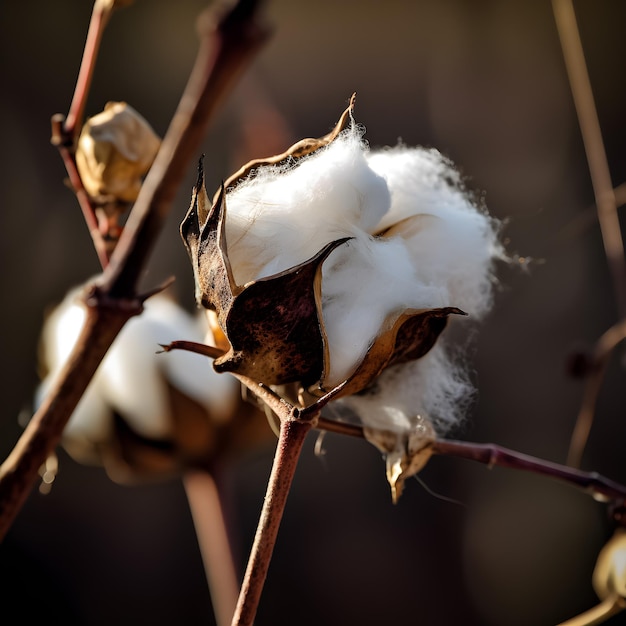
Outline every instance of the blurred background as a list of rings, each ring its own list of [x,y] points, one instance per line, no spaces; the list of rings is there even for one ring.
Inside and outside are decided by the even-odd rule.
[[[508,251],[532,260],[524,268],[501,267],[494,311],[478,329],[468,357],[478,392],[473,410],[453,437],[496,444],[564,463],[583,385],[566,374],[565,362],[573,350],[590,346],[618,317],[593,204],[593,194],[550,2],[546,0],[308,1],[270,0],[265,8],[275,34],[224,107],[204,142],[209,190],[248,158],[281,151],[295,139],[327,133],[356,90],[356,115],[373,147],[403,143],[434,146],[454,160],[493,214],[504,221]],[[428,624],[507,625],[556,624],[597,603],[590,580],[598,551],[613,531],[603,506],[568,486],[516,472],[445,457],[434,457],[419,476],[425,486],[411,479],[398,505],[392,505],[380,453],[363,441],[328,435],[322,459],[313,454],[314,437],[307,443],[288,504],[256,623],[261,625]],[[0,4],[0,133],[3,149],[0,172],[1,398],[0,455],[4,460],[20,436],[19,414],[30,415],[36,385],[38,337],[46,309],[98,272],[98,262],[76,201],[65,185],[62,161],[49,142],[51,114],[68,111],[91,11],[88,0]],[[25,622],[48,619],[67,625],[212,624],[213,614],[185,493],[179,480],[129,487],[113,483],[102,469],[78,465],[59,449],[59,474],[48,496],[34,490],[0,548],[2,612]],[[127,100],[163,136],[198,49],[194,19],[207,4],[200,0],[139,0],[114,16],[106,33],[86,114],[94,115],[110,100]],[[626,92],[623,88],[626,6],[621,0],[578,0],[575,5],[614,184],[623,183],[626,165]],[[623,352],[618,351],[609,368],[582,467],[626,483]],[[227,468],[228,509],[238,566],[243,570],[262,502],[274,448],[264,444]],[[175,275],[174,292],[190,311],[193,307],[192,273],[177,229],[188,205],[195,174],[191,166],[144,279],[148,287]]]

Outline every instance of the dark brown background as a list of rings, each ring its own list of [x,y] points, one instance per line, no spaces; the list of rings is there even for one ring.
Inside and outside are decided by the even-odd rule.
[[[581,384],[565,376],[564,362],[573,348],[590,345],[617,317],[599,231],[592,212],[593,195],[549,1],[409,1],[273,1],[267,7],[275,35],[218,119],[203,145],[213,186],[256,149],[265,152],[299,137],[326,133],[354,90],[358,92],[357,115],[372,146],[397,143],[434,145],[456,161],[495,215],[505,220],[510,251],[539,260],[526,272],[503,268],[494,310],[476,337],[471,365],[479,391],[475,409],[456,437],[497,443],[562,463],[581,396]],[[596,602],[590,581],[596,554],[611,532],[603,506],[568,487],[515,472],[435,457],[420,476],[431,489],[461,502],[457,505],[434,497],[412,480],[398,506],[391,504],[379,453],[364,442],[328,436],[324,460],[315,458],[310,440],[295,480],[258,617],[258,625],[422,624],[549,625],[564,620]],[[30,411],[35,384],[38,334],[45,308],[97,272],[97,262],[75,200],[63,184],[63,163],[48,142],[50,115],[68,110],[91,8],[88,1],[27,2],[3,2],[0,9],[0,140],[0,291],[2,295],[0,457],[6,457],[19,436],[18,414]],[[113,484],[100,469],[80,467],[60,451],[61,471],[49,496],[33,493],[0,549],[1,611],[33,621],[47,615],[66,625],[209,624],[213,618],[185,496],[179,482],[129,488]],[[106,36],[87,112],[94,114],[109,100],[128,100],[163,135],[197,50],[194,20],[204,1],[140,0],[113,19]],[[618,0],[575,3],[615,185],[624,181],[626,130],[624,80],[626,5]],[[623,371],[618,354],[610,368],[583,466],[626,482]],[[253,534],[272,454],[263,448],[229,471],[234,535],[242,567]],[[191,273],[178,231],[194,179],[190,170],[144,280],[151,286],[174,273],[179,297],[192,308]],[[267,108],[281,115],[283,131],[260,112]]]

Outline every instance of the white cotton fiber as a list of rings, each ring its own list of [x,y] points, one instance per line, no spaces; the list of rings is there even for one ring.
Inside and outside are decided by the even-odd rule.
[[[306,158],[296,167],[265,167],[258,170],[256,175],[227,195],[226,237],[229,257],[236,282],[241,284],[285,270],[311,258],[329,242],[373,228],[389,208],[389,194],[385,181],[368,166],[365,157],[367,150],[359,131],[353,130],[343,134],[327,147]]]
[[[349,377],[376,338],[388,315],[411,308],[433,308],[443,306],[445,295],[438,286],[422,284],[418,279],[406,243],[401,239],[376,239],[366,235],[361,235],[335,250],[324,264],[322,276],[322,309],[330,353],[330,370],[325,386],[331,388]]]
[[[410,237],[408,242],[420,282],[439,285],[447,290],[446,305],[457,306],[475,318],[479,318],[489,310],[491,303],[493,260],[504,255],[497,237],[497,225],[491,217],[476,207],[462,186],[459,175],[450,162],[434,149],[398,147],[369,154],[368,164],[387,181],[391,195],[391,207],[376,227],[379,231],[390,227],[404,219],[419,215],[436,216]]]
[[[438,343],[421,359],[389,368],[383,372],[371,390],[362,394],[343,398],[338,401],[356,412],[364,426],[400,433],[409,432],[418,426],[422,418],[427,419],[434,425],[438,434],[442,435],[452,426],[462,421],[468,405],[473,397],[474,388],[468,378],[465,368],[451,356],[441,338]]]
[[[167,382],[211,411],[212,416],[219,418],[230,411],[237,395],[238,385],[233,378],[217,374],[206,357],[182,351],[159,355],[160,345],[179,339],[202,342],[206,331],[206,322],[192,316],[164,295],[157,295],[148,300],[141,315],[128,321],[110,348],[64,430],[65,441],[82,442],[89,446],[96,446],[107,442],[113,434],[113,411],[117,412],[135,432],[147,438],[166,439],[172,434],[173,425]],[[45,365],[49,372],[37,391],[36,400],[39,404],[59,373],[77,340],[86,318],[86,311],[79,299],[80,290],[73,290],[46,320],[42,336],[42,343],[45,348]]]

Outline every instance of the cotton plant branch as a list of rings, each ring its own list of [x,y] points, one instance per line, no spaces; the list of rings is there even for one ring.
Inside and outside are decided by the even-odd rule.
[[[583,140],[596,202],[600,227],[606,255],[613,280],[614,292],[620,318],[626,317],[626,264],[614,188],[611,179],[609,167],[594,99],[574,10],[572,0],[553,0],[553,8],[562,48]]]
[[[618,201],[616,191],[612,182],[598,116],[572,0],[553,0],[552,5],[584,145],[596,203],[597,214],[607,260],[612,278],[619,319],[626,318],[626,263],[618,210]],[[568,463],[579,467],[594,418],[596,403],[606,368],[602,364],[589,375],[585,388],[581,407],[577,417],[568,452]]]
[[[617,515],[621,516],[621,509],[626,502],[626,486],[618,483],[593,472],[587,472],[525,454],[494,444],[487,444],[436,438],[430,445],[432,454],[462,458],[475,461],[486,465],[490,468],[497,466],[534,473],[542,476],[559,480],[584,491],[599,501],[610,501],[616,506]],[[363,426],[339,422],[320,416],[316,429],[359,438],[364,438]]]
[[[244,375],[233,375],[276,415],[280,424],[280,432],[266,494],[233,620],[231,626],[251,626],[255,618],[287,498],[306,436],[312,429],[366,439],[364,426],[332,420],[321,415],[322,409],[342,391],[340,386],[307,406],[296,405],[270,388]],[[493,444],[485,444],[434,438],[421,453],[427,457],[433,454],[463,458],[484,464],[491,468],[497,466],[528,472],[563,482],[583,491],[598,501],[609,503],[611,512],[619,524],[625,524],[626,487],[594,472],[586,472],[515,451]],[[164,351],[187,350],[212,358],[223,356],[225,351],[215,347],[186,341],[176,341],[163,346]],[[622,600],[618,598],[608,612],[603,612],[607,617],[622,609]],[[595,622],[575,621],[571,625],[581,626]],[[379,431],[379,439],[384,439],[389,433]],[[607,602],[600,606],[606,608]]]
[[[591,626],[603,623],[610,618],[624,610],[624,601],[618,594],[613,594],[600,602],[599,604],[579,615],[565,621],[557,626]]]
[[[597,403],[608,364],[615,349],[626,337],[626,320],[622,320],[607,330],[599,339],[590,357],[583,357],[585,362],[582,367],[585,378],[583,396],[571,438],[567,459],[567,463],[574,467],[580,467],[582,460],[582,455],[589,436],[594,419]]]
[[[259,22],[260,2],[256,0],[242,0],[223,14],[216,24],[206,13],[201,21],[201,42],[193,70],[153,166],[147,177],[109,264],[100,278],[86,289],[84,300],[87,310],[87,320],[75,349],[54,386],[27,426],[12,452],[0,467],[0,541],[5,536],[37,478],[39,468],[58,444],[65,426],[108,348],[128,319],[141,313],[143,301],[151,294],[137,295],[137,284],[188,165],[196,155],[209,124],[217,108],[268,36],[268,29]]]
[[[283,398],[270,388],[247,376],[235,373],[235,377],[275,414],[280,424],[279,435],[267,488],[253,544],[249,557],[232,622],[232,626],[251,626],[254,622],[287,500],[305,439],[307,435],[317,424],[323,407],[340,391],[341,387],[323,396],[307,407],[298,406]],[[187,341],[175,341],[161,347],[166,353],[175,350],[187,350],[212,358],[223,356],[225,351],[215,347]]]
[[[75,193],[91,236],[97,256],[103,268],[108,265],[109,251],[101,232],[93,203],[85,189],[76,165],[75,146],[84,116],[85,107],[105,27],[115,9],[129,3],[129,1],[111,0],[95,0],[80,68],[74,93],[67,116],[58,113],[52,117],[52,134],[51,141],[58,149],[66,169],[70,183]]]

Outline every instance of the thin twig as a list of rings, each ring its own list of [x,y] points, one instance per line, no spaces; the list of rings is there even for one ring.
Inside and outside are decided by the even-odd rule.
[[[189,471],[182,477],[194,524],[211,596],[217,626],[229,626],[235,610],[239,591],[239,582],[230,545],[224,513],[218,488],[211,474],[198,471]]]
[[[493,444],[482,444],[449,440],[436,440],[432,445],[432,453],[469,459],[485,464],[490,467],[497,466],[510,468],[529,472],[563,481],[584,491],[599,501],[626,501],[626,486],[606,478],[594,472],[586,472],[521,453]]]
[[[95,0],[78,77],[73,97],[64,126],[66,136],[74,138],[81,127],[87,99],[104,30],[114,10],[114,2],[109,1]]]
[[[298,460],[307,434],[315,424],[314,420],[282,419],[279,438],[262,510],[242,586],[236,610],[232,622],[232,626],[252,626],[258,607],[288,495],[296,469]]]
[[[594,472],[585,472],[568,466],[555,463],[492,444],[485,444],[441,439],[437,439],[432,444],[432,453],[463,458],[486,464],[490,467],[499,466],[534,473],[563,481],[588,493],[598,500],[626,501],[626,486],[606,478]],[[320,416],[316,425],[316,429],[361,438],[365,437],[361,426],[337,422]]]
[[[52,134],[51,141],[58,149],[67,171],[70,183],[76,195],[102,268],[107,266],[110,252],[99,228],[98,221],[93,204],[84,187],[76,165],[75,154],[76,139],[81,128],[83,117],[104,30],[115,8],[115,3],[111,0],[95,0],[93,8],[78,76],[74,92],[67,117],[57,114],[52,117]]]
[[[156,160],[129,218],[120,241],[102,278],[91,293],[91,301],[85,326],[65,368],[6,461],[0,467],[0,540],[2,540],[27,497],[38,476],[38,469],[57,445],[67,421],[78,403],[99,363],[126,321],[141,311],[141,299],[135,296],[138,281],[170,207],[176,190],[199,146],[210,119],[239,75],[250,62],[266,37],[267,31],[256,23],[259,2],[255,0],[241,0],[223,18],[214,31],[204,33],[196,64]]]
[[[598,117],[574,10],[572,0],[553,0],[553,9],[583,140],[593,187],[605,252],[612,276],[615,296],[620,319],[626,317],[626,264],[615,195]]]
[[[593,422],[599,395],[610,358],[617,345],[626,338],[626,320],[623,320],[606,331],[597,342],[591,362],[588,366],[582,401],[571,438],[567,459],[567,463],[573,467],[580,467],[585,446],[589,436]]]
[[[52,144],[57,146],[67,172],[69,180],[77,199],[90,234],[100,264],[103,269],[109,264],[109,251],[101,232],[95,210],[90,197],[85,189],[80,175],[78,171],[73,148],[73,139],[67,140],[63,129],[64,119],[63,115],[57,114],[52,117],[52,135],[51,140]]]

